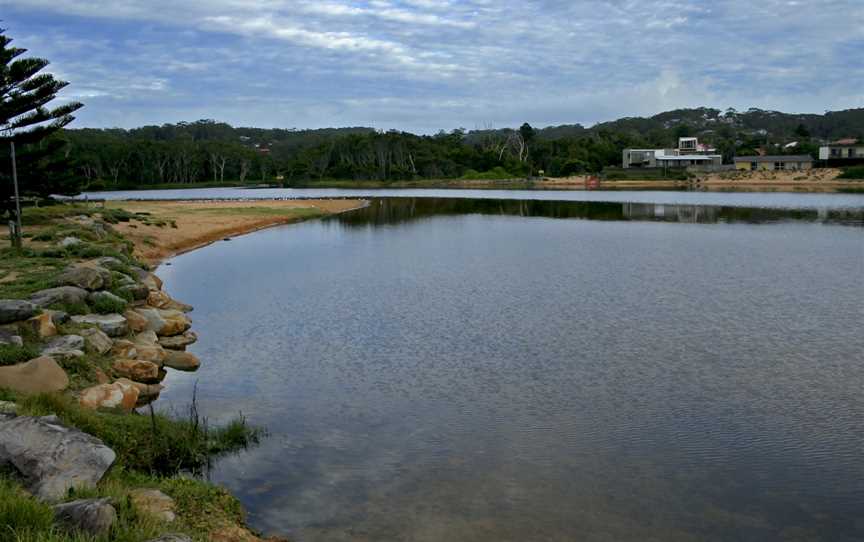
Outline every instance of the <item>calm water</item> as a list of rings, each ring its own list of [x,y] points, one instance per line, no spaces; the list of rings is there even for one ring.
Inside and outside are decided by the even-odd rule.
[[[219,461],[210,476],[240,496],[255,527],[299,540],[524,541],[862,540],[864,529],[864,205],[813,209],[800,195],[798,209],[658,205],[619,203],[417,199],[375,200],[368,208],[327,220],[267,230],[180,256],[159,271],[170,293],[196,307],[193,317],[201,340],[190,349],[205,361],[198,374],[170,374],[162,408],[183,406],[197,380],[201,410],[216,421],[240,412],[272,432],[259,448]]]

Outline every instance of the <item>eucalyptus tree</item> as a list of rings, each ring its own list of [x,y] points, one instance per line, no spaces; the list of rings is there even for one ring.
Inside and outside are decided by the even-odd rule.
[[[11,46],[12,39],[5,35],[5,29],[0,29],[0,149],[8,149],[8,160],[0,156],[0,214],[8,216],[12,245],[21,247],[20,195],[46,195],[51,193],[55,187],[52,178],[59,173],[57,160],[52,158],[62,144],[61,140],[50,138],[56,132],[74,120],[73,113],[83,106],[77,102],[68,102],[53,108],[47,107],[68,83],[55,79],[50,73],[40,73],[50,62],[40,58],[21,58],[27,49]],[[64,179],[57,187],[62,191],[70,190]],[[21,152],[16,163],[16,145]],[[21,184],[19,189],[18,178],[19,171]]]

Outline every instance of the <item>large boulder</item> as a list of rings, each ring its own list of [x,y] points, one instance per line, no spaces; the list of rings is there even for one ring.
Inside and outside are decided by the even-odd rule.
[[[79,397],[79,401],[82,406],[93,409],[103,408],[118,409],[129,411],[135,408],[139,395],[139,390],[132,381],[122,378],[111,384],[101,384],[82,390]]]
[[[65,360],[84,357],[85,340],[82,336],[76,335],[65,335],[56,337],[48,342],[42,350],[41,355],[50,356],[56,359]]]
[[[116,337],[124,335],[128,332],[128,327],[126,319],[122,315],[116,314],[90,314],[74,316],[71,318],[73,323],[95,325],[110,337]]]
[[[172,336],[181,334],[186,331],[191,327],[191,321],[183,312],[175,310],[167,310],[152,308],[139,308],[134,310],[148,321],[148,325],[147,329],[153,331],[160,336]]]
[[[56,304],[76,304],[86,302],[88,293],[85,289],[73,286],[61,286],[42,290],[36,292],[30,296],[30,300],[37,305],[41,307],[45,307]]]
[[[150,361],[161,367],[168,354],[159,343],[157,335],[152,331],[146,331],[137,335],[134,339],[134,344],[137,352],[133,359]]]
[[[136,489],[131,492],[129,496],[133,506],[138,512],[164,522],[173,522],[176,518],[174,501],[171,497],[156,489]]]
[[[175,350],[170,350],[164,362],[164,366],[177,370],[186,371],[196,371],[200,365],[200,360],[193,354],[188,352]]]
[[[135,359],[137,355],[137,349],[134,343],[125,339],[118,339],[114,341],[111,351],[112,356],[119,358],[131,359]]]
[[[103,535],[109,533],[117,518],[116,510],[110,503],[110,497],[100,499],[83,499],[57,505],[53,507],[55,521],[70,531],[80,531],[93,535]]]
[[[129,330],[135,333],[139,333],[145,331],[148,327],[148,320],[134,310],[128,309],[122,314],[127,320]]]
[[[55,360],[47,356],[42,356],[20,364],[0,367],[0,388],[6,388],[24,394],[34,394],[56,392],[66,389],[69,384],[69,378],[63,369],[59,366]]]
[[[148,286],[142,283],[135,282],[130,284],[121,284],[118,289],[121,291],[128,292],[134,300],[139,301],[146,300],[150,292]]]
[[[154,274],[140,268],[133,268],[134,271],[139,281],[147,286],[149,290],[161,290],[163,285],[162,280]]]
[[[147,383],[159,383],[159,365],[149,361],[125,359],[118,359],[113,363],[112,368],[117,375],[124,377],[136,382]]]
[[[80,331],[80,336],[84,337],[85,345],[85,351],[101,355],[106,353],[111,350],[113,343],[110,337],[101,330],[97,328],[87,328]]]
[[[0,324],[5,324],[28,319],[36,315],[40,312],[40,307],[31,302],[23,300],[0,299]]]
[[[28,319],[25,324],[38,338],[43,339],[57,335],[57,329],[50,314],[46,313],[42,313]]]
[[[57,284],[62,285],[75,286],[86,290],[93,291],[102,289],[111,285],[111,273],[106,269],[94,265],[79,264],[68,267],[57,279]]]
[[[100,257],[90,261],[89,264],[110,270],[125,273],[128,269],[127,265],[117,258],[109,256]]]
[[[146,384],[137,382],[133,382],[139,393],[138,399],[136,403],[136,407],[142,407],[156,400],[164,388],[164,386],[160,384]],[[162,379],[162,371],[160,371],[159,378]]]
[[[99,482],[116,458],[115,453],[100,440],[76,429],[65,426],[56,416],[40,417],[19,417],[8,419],[0,419],[0,464],[12,465],[22,475],[26,488],[38,498],[45,501],[55,501],[64,498],[71,488],[92,488]]]
[[[155,308],[162,309],[177,310],[183,312],[190,312],[194,309],[192,306],[175,300],[163,291],[155,290],[151,290],[147,298],[147,304]]]
[[[198,338],[196,332],[189,330],[180,335],[169,337],[163,337],[159,338],[159,342],[164,348],[174,350],[185,350],[186,347],[196,342]]]

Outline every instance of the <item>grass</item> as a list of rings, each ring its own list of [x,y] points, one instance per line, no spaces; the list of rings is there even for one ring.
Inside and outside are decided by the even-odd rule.
[[[97,437],[117,453],[115,465],[96,488],[72,490],[66,500],[109,497],[117,512],[118,520],[110,533],[100,538],[65,532],[54,525],[50,507],[37,501],[22,490],[19,480],[12,473],[0,471],[0,542],[101,542],[111,540],[143,542],[169,532],[190,534],[195,540],[208,540],[212,531],[244,524],[244,514],[239,501],[224,489],[198,479],[173,476],[180,471],[199,471],[214,456],[231,452],[257,443],[262,434],[260,430],[249,426],[242,416],[223,427],[210,429],[198,413],[194,398],[186,419],[172,419],[160,414],[142,415],[92,411],[79,406],[75,400],[67,396],[52,394],[22,397],[0,389],[0,400],[16,400],[19,415],[42,415],[55,414],[65,423]],[[137,488],[158,489],[175,500],[177,520],[170,524],[161,523],[140,513],[130,502],[130,493]]]
[[[520,178],[519,176],[511,174],[502,167],[499,166],[485,172],[479,172],[469,169],[462,175],[461,179],[466,180],[504,180]]]
[[[55,414],[68,424],[101,439],[117,453],[119,463],[132,470],[156,474],[171,474],[181,471],[199,471],[214,457],[256,444],[262,436],[262,430],[251,426],[241,417],[222,427],[212,428],[198,414],[194,399],[185,419],[173,419],[161,414],[150,416],[109,412],[98,412],[81,407],[74,399],[62,395],[45,394],[18,399],[19,413],[26,415],[40,415]]]
[[[0,366],[7,366],[25,362],[39,356],[39,350],[33,346],[26,343],[24,346],[10,345],[0,345]]]
[[[117,522],[108,534],[96,537],[66,531],[53,523],[53,512],[50,505],[40,502],[25,492],[18,481],[8,475],[0,475],[0,542],[106,542],[110,541],[141,542],[151,540],[169,532],[189,534],[194,540],[209,540],[209,533],[221,527],[243,523],[244,515],[239,502],[225,490],[201,480],[152,476],[115,467],[95,489],[79,490],[69,496],[69,500],[84,498],[109,498],[117,513]],[[130,500],[131,491],[139,488],[158,489],[175,500],[177,518],[172,524],[166,524],[137,511]]]
[[[99,314],[122,314],[126,309],[128,303],[124,300],[117,300],[106,297],[98,297],[90,302],[89,305],[93,312]]]

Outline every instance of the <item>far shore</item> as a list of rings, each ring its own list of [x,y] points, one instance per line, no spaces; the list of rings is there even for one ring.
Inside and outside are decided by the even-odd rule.
[[[325,179],[314,181],[282,181],[261,183],[213,182],[171,185],[143,185],[131,187],[119,186],[115,189],[125,191],[212,188],[242,188],[253,190],[257,188],[356,189],[396,189],[400,188],[421,189],[501,189],[524,190],[579,190],[608,189],[615,190],[638,189],[682,189],[695,188],[707,190],[776,191],[797,192],[801,191],[826,192],[850,189],[864,189],[864,180],[837,178],[843,170],[821,168],[802,171],[733,171],[718,173],[692,173],[688,179],[638,179],[638,173],[628,172],[635,178],[623,179],[602,179],[596,185],[589,175],[557,177],[490,179],[435,179],[392,181],[365,181]]]
[[[264,201],[106,201],[106,206],[122,209],[131,213],[141,213],[148,218],[146,223],[138,220],[118,223],[115,227],[119,232],[134,243],[135,255],[154,267],[166,259],[204,246],[225,238],[242,235],[270,227],[298,222],[307,219],[341,213],[362,207],[368,203],[364,200],[264,200]]]

